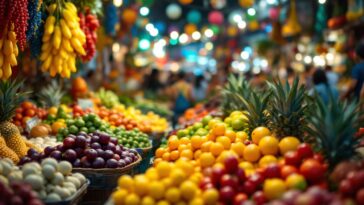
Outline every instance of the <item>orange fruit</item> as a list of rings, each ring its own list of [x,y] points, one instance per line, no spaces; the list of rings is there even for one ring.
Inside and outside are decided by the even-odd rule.
[[[210,151],[209,149],[210,153],[211,153],[215,156],[219,156],[224,150],[224,146],[220,143],[214,142],[216,143],[212,143],[210,147]]]
[[[231,145],[231,141],[230,138],[229,138],[225,136],[221,136],[217,138],[216,141],[216,142],[221,143],[224,147],[224,149],[230,149]]]
[[[217,136],[221,136],[225,134],[226,126],[225,128],[225,123],[219,122],[215,124],[212,131],[213,131],[213,134]]]
[[[159,161],[160,162],[164,160],[161,158],[158,158],[154,159],[154,160],[153,164],[154,162],[154,166],[158,165]]]
[[[202,196],[203,200],[206,204],[207,205],[213,205],[218,204],[219,194],[219,193],[216,189],[212,188],[213,189],[208,189],[205,191],[204,191]]]
[[[288,152],[291,151],[296,151],[298,146],[299,146],[300,142],[296,137],[288,136],[290,137],[284,137],[279,143],[279,149],[281,154],[283,155]]]
[[[216,137],[211,131],[207,136],[207,140],[211,141],[215,141]]]
[[[169,174],[172,168],[170,163],[165,161],[160,162],[156,167],[156,170],[158,174],[158,176],[163,177],[161,178],[166,177],[169,175]]]
[[[188,201],[193,199],[195,196],[197,192],[198,188],[196,184],[190,181],[185,181],[180,185],[179,189],[181,193],[182,198],[183,198]]]
[[[123,204],[128,194],[128,191],[124,189],[120,189],[116,191],[112,194],[113,203],[114,202],[116,204]]]
[[[278,146],[279,142],[278,141],[275,137],[269,136],[264,136],[259,142],[259,146],[260,150],[263,155],[276,155],[278,152],[279,147]]]
[[[201,141],[202,141],[201,145],[205,142],[209,141],[208,140],[207,136],[201,136]]]
[[[279,198],[283,195],[286,190],[286,186],[284,181],[280,179],[276,178],[272,178],[274,179],[266,179],[263,186],[263,191],[265,196],[270,200],[278,199]]]
[[[236,133],[232,130],[226,130],[225,132],[225,136],[229,138],[231,142],[235,142],[236,138]]]
[[[124,189],[130,191],[132,191],[134,188],[134,181],[132,177],[128,175],[125,175],[121,176],[118,180],[118,185],[120,189]]]
[[[245,161],[239,163],[239,167],[244,169],[245,170],[253,170],[254,168],[253,164],[249,162]]]
[[[238,131],[240,132],[236,132],[236,141],[240,141],[243,142],[248,139],[248,134],[247,133],[243,131]]]
[[[171,151],[177,149],[180,143],[178,139],[172,138],[173,139],[169,139],[168,142],[168,146]]]
[[[191,139],[191,144],[193,149],[197,149],[201,148],[203,141],[201,137],[199,136],[193,136]]]
[[[180,192],[178,188],[173,187],[173,188],[168,189],[165,194],[165,198],[168,202],[172,203],[176,203],[180,200],[180,196],[181,196]]]
[[[254,162],[258,160],[259,160],[261,154],[260,153],[259,147],[257,145],[253,144],[250,144],[246,146],[243,153],[243,156],[245,160],[250,162]]]
[[[163,154],[162,159],[165,161],[169,161],[170,159],[170,154],[171,153],[167,152]]]
[[[177,150],[175,150],[171,152],[170,155],[170,160],[174,161],[178,159],[179,157],[179,151]]]
[[[260,139],[266,136],[270,136],[271,134],[270,130],[268,128],[264,127],[258,127],[254,129],[251,135],[252,139],[253,142],[258,145],[260,140],[262,140]]]
[[[212,141],[208,141],[204,143],[203,143],[201,147],[201,151],[204,152],[209,152],[210,150],[210,146],[214,143]]]
[[[212,153],[204,152],[206,153],[203,153],[201,154],[199,159],[200,161],[201,167],[203,167],[203,168],[212,166],[214,164],[215,160],[214,155],[213,157]]]
[[[196,150],[194,153],[194,159],[198,159],[200,156],[202,152],[201,150]]]
[[[165,188],[164,184],[160,181],[153,181],[149,184],[148,189],[148,196],[150,196],[155,199],[158,200],[164,197],[165,189]]]
[[[272,155],[266,155],[262,157],[259,161],[259,167],[263,167],[262,168],[268,165],[273,163],[277,163],[277,161],[278,161],[276,157]]]
[[[178,160],[177,160],[175,164],[176,166],[177,167],[183,170],[185,174],[186,173],[189,176],[190,175],[194,172],[194,168],[190,161],[185,160],[187,159],[182,158]]]
[[[177,139],[178,140],[179,139],[178,136],[174,135],[172,135],[167,139],[170,140]]]
[[[190,143],[190,139],[186,137],[183,137],[179,140],[180,144],[185,144],[186,145]]]
[[[178,147],[178,151],[181,153],[183,150],[188,149],[188,146],[184,144],[180,144]]]
[[[58,122],[54,122],[51,127],[52,128],[52,132],[55,133],[57,133],[60,128],[65,128],[66,127],[65,123],[64,123],[57,121]]]
[[[190,160],[193,159],[193,152],[190,150],[187,149],[183,150],[180,154],[180,158],[186,158]]]
[[[126,196],[124,204],[127,205],[135,205],[140,204],[140,200],[141,201],[139,196],[137,194],[133,193],[129,194]]]
[[[240,156],[243,156],[245,145],[241,142],[234,142],[236,143],[232,143],[231,146],[231,150],[233,151]]]
[[[302,175],[298,174],[292,174],[287,177],[285,182],[287,187],[287,188],[292,189],[305,190],[307,186],[307,183],[305,179]]]

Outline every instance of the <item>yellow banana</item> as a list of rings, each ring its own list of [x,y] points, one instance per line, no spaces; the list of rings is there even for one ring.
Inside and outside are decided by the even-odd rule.
[[[41,61],[45,61],[48,57],[49,56],[52,54],[50,52],[46,52],[46,51],[42,49],[42,54],[40,55],[40,59]]]
[[[60,51],[54,48],[51,50],[52,55],[54,56],[58,55],[58,51]]]
[[[70,2],[66,2],[65,5],[66,9],[71,10],[73,12],[77,12],[77,9],[74,4]]]
[[[62,44],[61,47],[65,50],[69,52],[73,52],[73,49],[71,45],[69,40],[67,39],[63,39],[61,43]]]
[[[49,5],[47,9],[50,14],[53,14],[57,7],[58,6],[54,3],[55,4],[51,4],[50,7]]]
[[[67,60],[68,56],[67,52],[63,49],[61,49],[59,53],[61,58],[65,60]]]
[[[81,55],[85,55],[86,54],[84,48],[83,49],[82,45],[78,39],[74,38],[72,38],[70,42],[71,42],[72,47]]]
[[[53,65],[51,65],[57,67],[61,65],[61,62],[62,60],[58,55],[54,57],[53,61]]]
[[[5,40],[4,47],[4,53],[6,56],[10,56],[13,52],[13,46],[11,41],[9,40]]]
[[[57,74],[57,68],[56,67],[52,65],[50,69],[50,76],[53,77]]]
[[[62,76],[62,77],[66,78],[70,78],[71,73],[70,70],[66,69],[63,69],[61,74]]]
[[[0,69],[4,62],[4,55],[3,55],[0,53]],[[0,70],[1,70],[1,69]]]
[[[59,49],[61,44],[62,35],[61,34],[61,30],[59,26],[60,25],[56,25],[55,27],[54,34],[52,40],[52,45],[57,49]]]
[[[5,65],[4,67],[3,65],[3,76],[1,76],[5,79],[7,79],[11,76],[12,72],[10,63],[7,62]]]
[[[9,39],[14,43],[16,43],[16,36],[15,32],[11,31],[9,31],[8,34],[8,39]]]
[[[48,70],[50,67],[52,60],[53,56],[52,58],[52,55],[49,55],[48,57],[44,62],[42,66],[45,66],[43,68],[46,70]]]
[[[76,19],[72,13],[68,10],[63,10],[62,14],[64,19],[68,22],[66,23],[70,22],[72,22],[76,21]]]
[[[59,66],[55,66],[57,71],[57,73],[61,73],[62,71],[62,65],[57,65]]]
[[[62,18],[60,21],[60,23],[62,34],[63,36],[69,39],[70,37],[71,39],[72,35],[71,31],[68,27],[66,23]]]
[[[49,35],[53,33],[54,29],[54,24],[56,20],[57,19],[53,16],[49,16],[46,21],[45,26],[45,35],[48,34],[49,34]]]
[[[19,52],[18,47],[16,44],[13,44],[13,54],[14,52],[15,56],[18,56]]]
[[[17,61],[16,57],[14,53],[12,53],[9,58],[10,65],[13,66],[17,65]]]
[[[43,43],[43,44],[41,48],[42,51],[45,52],[50,50],[52,46],[51,47],[51,43],[47,42]]]
[[[44,43],[49,41],[51,39],[51,35],[49,34],[44,34],[42,38],[42,42]]]

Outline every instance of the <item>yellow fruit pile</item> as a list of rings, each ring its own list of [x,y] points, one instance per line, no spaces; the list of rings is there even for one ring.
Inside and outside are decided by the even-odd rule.
[[[202,205],[207,201],[211,204],[216,204],[218,200],[218,192],[213,189],[207,193],[203,193],[199,188],[199,183],[202,178],[202,173],[194,172],[193,166],[188,162],[181,159],[175,163],[163,162],[159,163],[156,167],[149,168],[144,175],[137,175],[133,177],[126,175],[119,178],[118,183],[118,190],[112,194],[112,198],[115,205],[119,205],[123,204],[127,205],[138,204],[144,205],[145,204],[183,204]]]
[[[0,40],[0,77],[3,81],[7,79],[11,76],[12,72],[12,71],[11,67],[17,65],[17,61],[16,57],[18,56],[18,48],[16,42],[16,35],[12,28],[10,31],[6,31],[4,32],[2,37]]]
[[[83,45],[86,41],[86,37],[84,33],[80,28],[79,19],[77,15],[77,8],[71,2],[66,2],[64,6],[60,4],[53,4],[48,8],[49,14],[46,20],[45,25],[44,35],[42,39],[43,44],[40,59],[42,62],[41,68],[43,72],[49,71],[51,76],[54,77],[57,73],[65,78],[69,78],[72,72],[76,72],[76,59],[77,55],[85,55],[85,51]]]

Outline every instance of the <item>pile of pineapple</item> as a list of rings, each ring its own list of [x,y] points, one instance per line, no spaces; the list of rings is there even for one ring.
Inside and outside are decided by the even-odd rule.
[[[15,80],[13,81],[1,81],[0,84],[0,141],[0,158],[7,158],[11,159],[14,163],[18,163],[21,158],[26,155],[28,150],[31,148],[38,150],[40,150],[22,137],[18,127],[11,122],[12,117],[15,113],[16,108],[24,101],[26,93],[18,92],[22,85],[22,81]]]

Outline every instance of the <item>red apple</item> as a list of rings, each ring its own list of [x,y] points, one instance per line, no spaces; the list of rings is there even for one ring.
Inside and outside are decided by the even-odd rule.
[[[359,186],[360,188],[364,188],[364,170],[360,170],[362,171],[358,171],[356,177],[359,182]]]
[[[249,194],[247,195],[253,194],[256,190],[257,186],[252,181],[248,180],[244,182],[243,187],[244,193]]]
[[[307,159],[301,164],[300,168],[300,172],[308,181],[312,183],[319,182],[323,178],[325,173],[323,168],[319,161],[318,161],[314,159]]]
[[[224,162],[225,168],[228,173],[235,173],[237,171],[239,162],[237,158],[234,156],[228,156],[225,160]]]
[[[280,168],[278,164],[272,164],[268,165],[265,169],[264,176],[267,178],[280,178],[281,176],[280,172]]]
[[[325,160],[324,159],[323,156],[319,153],[317,153],[313,155],[313,158],[321,163]]]
[[[234,205],[240,205],[249,198],[248,197],[246,194],[242,193],[237,193],[239,194],[235,195],[234,200]]]
[[[240,183],[244,182],[246,180],[246,176],[245,171],[243,168],[238,168],[236,175],[238,178]]]
[[[354,190],[349,180],[346,179],[340,182],[340,184],[339,189],[341,193],[345,196],[352,196],[354,192]]]
[[[301,159],[298,154],[299,153],[295,151],[292,151],[285,153],[284,157],[285,161],[285,164],[288,165],[296,166],[296,167],[300,165],[301,161]]]
[[[260,185],[264,182],[264,178],[262,174],[256,173],[253,174],[249,176],[249,181],[253,182],[256,187]]]
[[[229,204],[234,200],[235,192],[233,188],[228,186],[226,186],[221,188],[219,194],[220,192],[220,201],[226,203],[224,204]]]
[[[304,143],[300,144],[297,148],[297,152],[299,156],[300,159],[304,159],[313,157],[313,153],[314,154],[312,149],[310,145],[306,143]]]
[[[216,186],[220,181],[221,177],[226,173],[225,169],[222,167],[214,167],[212,170],[211,175],[211,179],[212,183]]]
[[[230,174],[225,174],[221,177],[220,182],[220,186],[223,187],[228,186],[234,188],[232,189],[236,189],[238,185],[238,181],[239,182],[237,177],[236,176],[228,175]]]
[[[266,203],[267,201],[267,200],[263,192],[264,191],[256,191],[253,195],[253,199],[256,203],[258,205],[262,205]]]
[[[358,205],[363,205],[364,203],[364,188],[360,189],[356,194],[356,201]]]
[[[285,165],[281,167],[280,173],[282,178],[284,179],[288,177],[290,175],[295,173],[299,173],[298,172],[297,168],[291,165]]]

